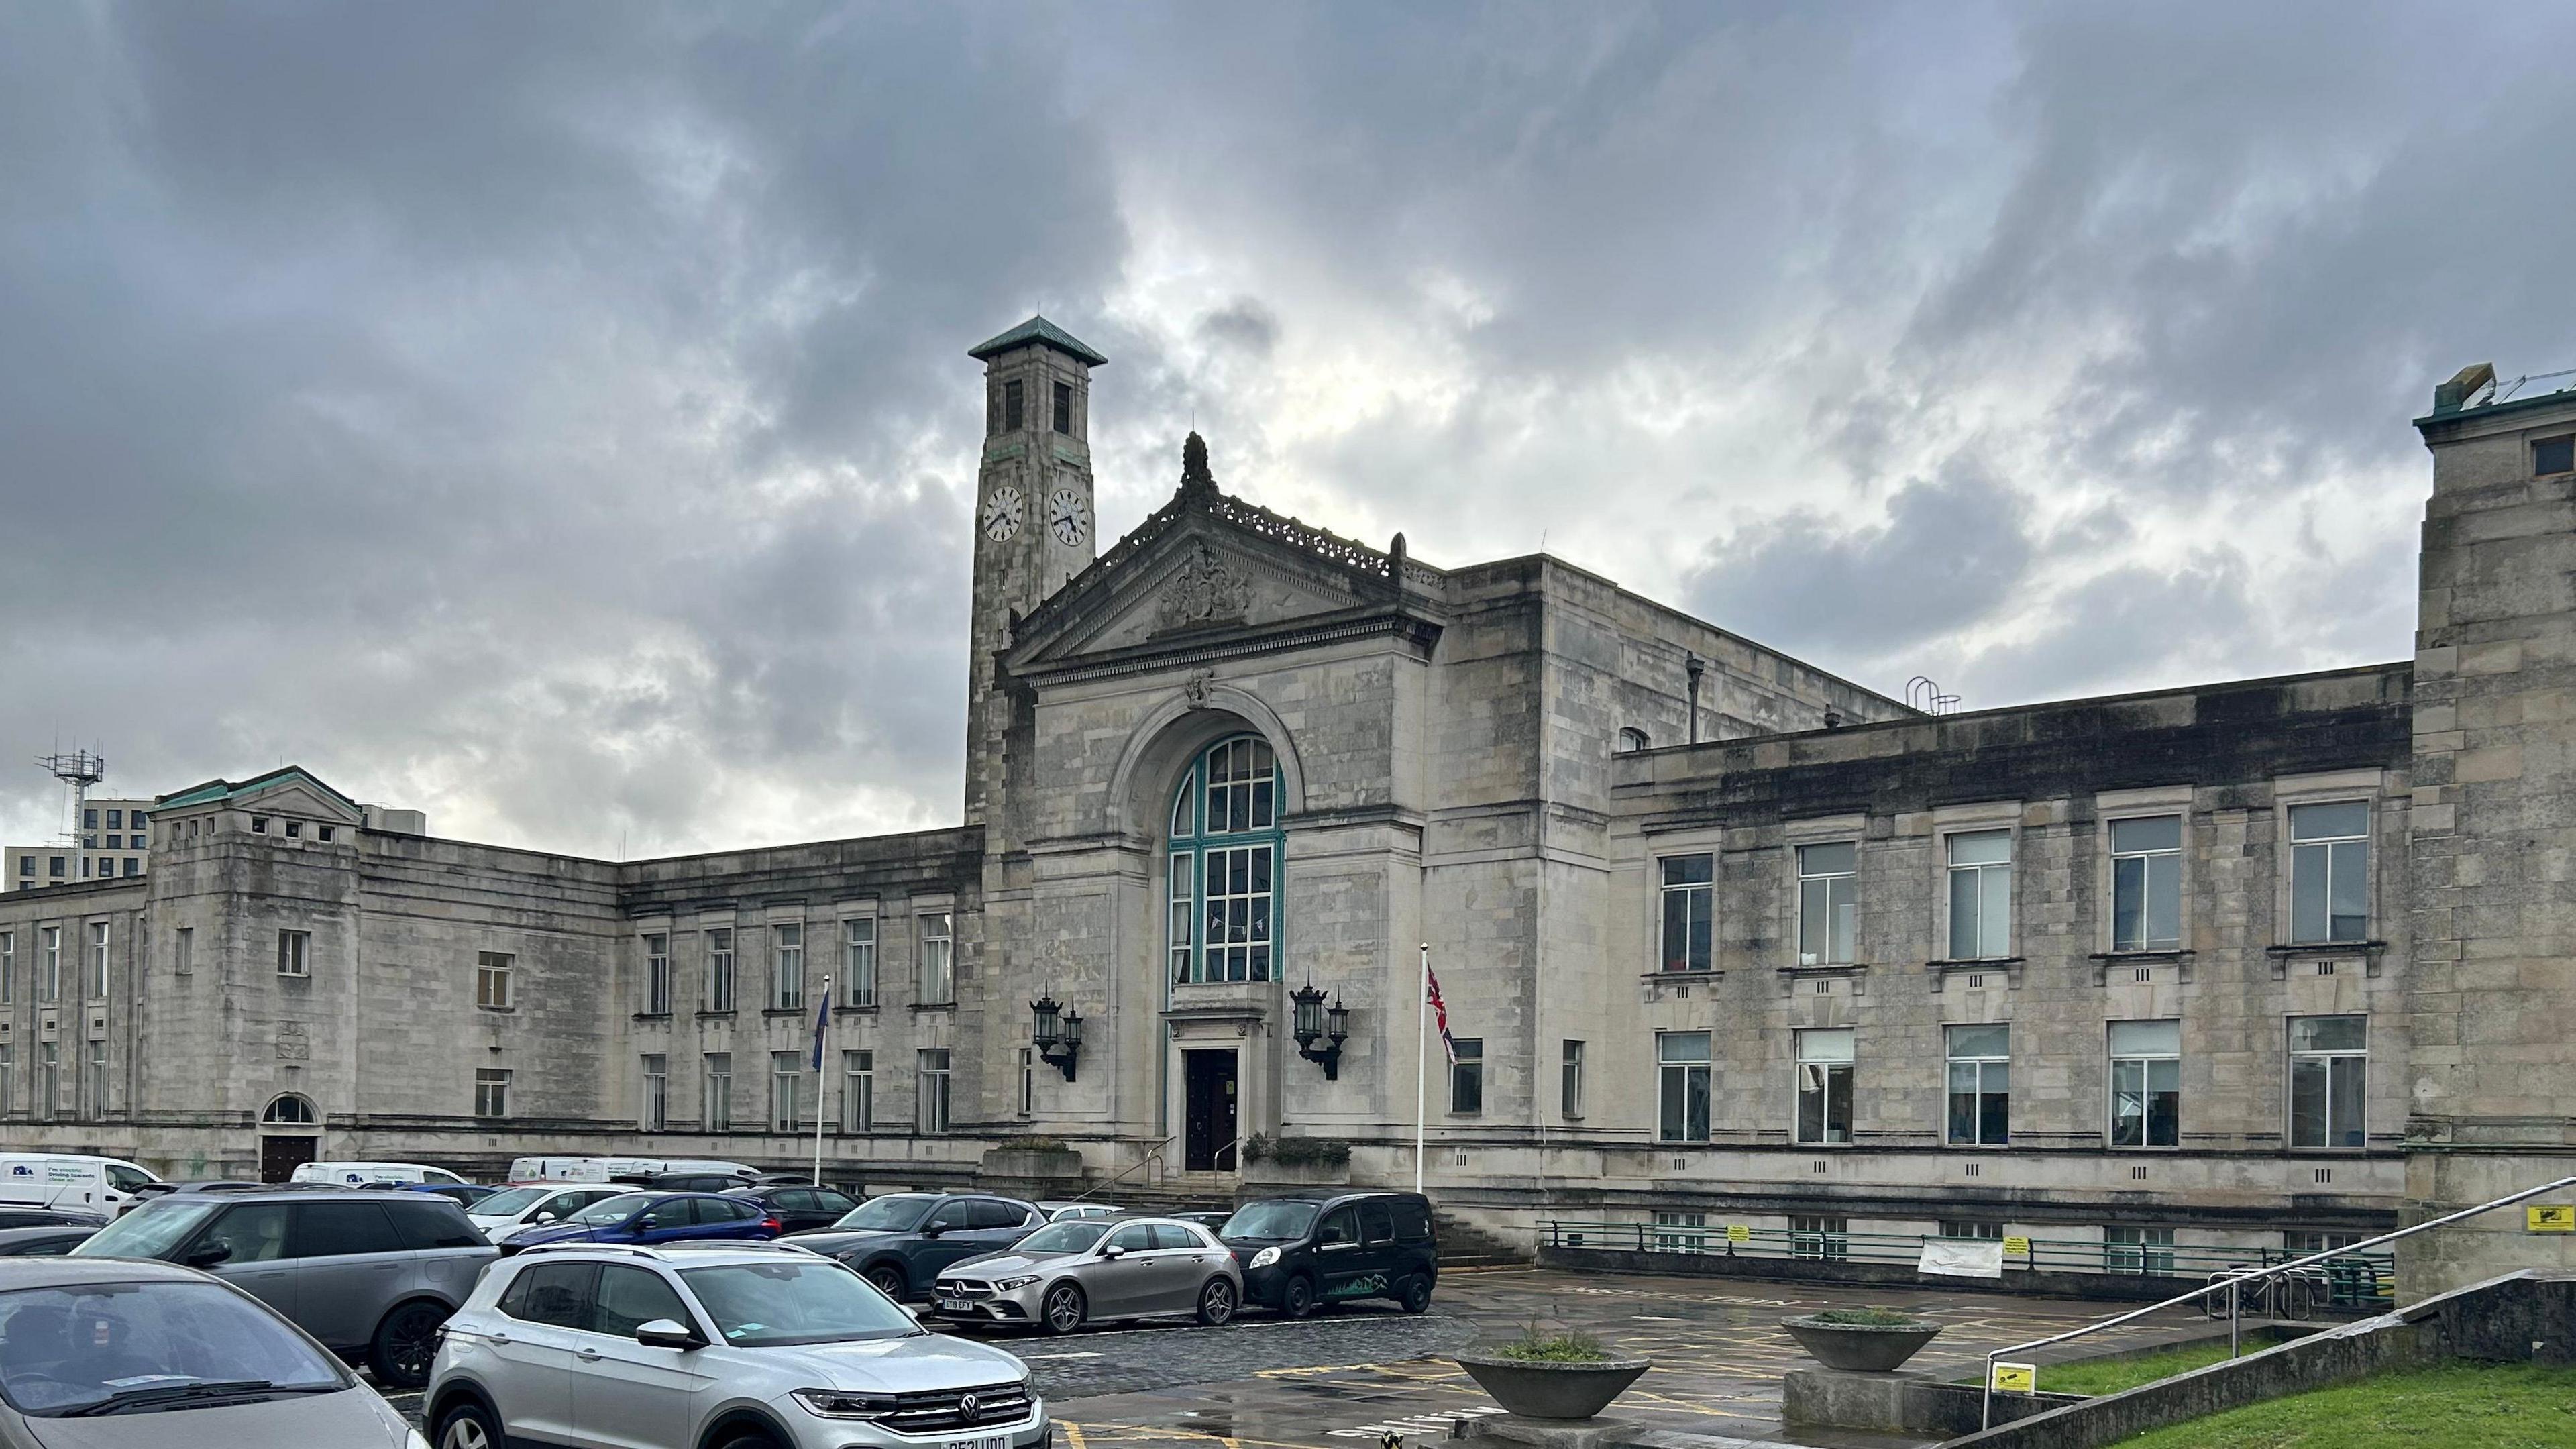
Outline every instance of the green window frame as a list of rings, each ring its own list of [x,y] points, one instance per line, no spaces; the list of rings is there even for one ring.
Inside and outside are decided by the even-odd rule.
[[[1275,751],[1258,735],[1244,734],[1218,741],[1195,756],[1173,795],[1167,856],[1167,965],[1174,985],[1280,980],[1277,904],[1284,839],[1279,827],[1280,783]]]

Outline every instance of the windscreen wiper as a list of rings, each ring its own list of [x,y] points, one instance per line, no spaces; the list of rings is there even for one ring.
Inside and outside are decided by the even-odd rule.
[[[299,1394],[335,1391],[340,1385],[279,1385],[269,1380],[232,1380],[138,1385],[117,1392],[104,1399],[67,1410],[61,1417],[90,1417],[173,1408],[196,1400],[240,1397],[263,1394]]]

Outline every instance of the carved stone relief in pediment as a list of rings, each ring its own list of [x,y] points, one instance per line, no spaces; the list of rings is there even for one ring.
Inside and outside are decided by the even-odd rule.
[[[1252,586],[1213,549],[1202,542],[1159,589],[1155,615],[1155,633],[1169,632],[1243,621],[1252,599]]]

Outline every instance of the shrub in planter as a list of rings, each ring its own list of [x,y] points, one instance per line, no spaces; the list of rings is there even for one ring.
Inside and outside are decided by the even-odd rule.
[[[1248,1163],[1270,1163],[1286,1167],[1347,1167],[1351,1152],[1350,1143],[1340,1139],[1300,1137],[1273,1138],[1257,1134],[1243,1142],[1242,1155]]]
[[[1457,1356],[1457,1362],[1506,1412],[1523,1417],[1559,1420],[1589,1419],[1600,1412],[1650,1367],[1650,1359],[1613,1357],[1588,1335],[1578,1333],[1540,1334],[1534,1322],[1519,1339],[1486,1351],[1471,1351]]]
[[[1876,1308],[1838,1309],[1779,1320],[1807,1353],[1827,1368],[1886,1373],[1901,1366],[1942,1330],[1938,1323],[1907,1314]]]

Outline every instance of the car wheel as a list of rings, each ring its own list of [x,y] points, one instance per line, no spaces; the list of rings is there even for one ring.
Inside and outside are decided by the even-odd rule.
[[[449,1309],[435,1302],[415,1301],[396,1308],[380,1324],[371,1342],[370,1363],[376,1375],[386,1386],[405,1390],[416,1389],[427,1382],[437,1349],[439,1329],[449,1315]]]
[[[1309,1278],[1301,1274],[1289,1279],[1282,1291],[1281,1310],[1287,1318],[1302,1319],[1310,1316],[1316,1311],[1317,1303],[1314,1285]]]
[[[1417,1274],[1406,1278],[1400,1285],[1396,1296],[1403,1311],[1409,1314],[1419,1314],[1425,1312],[1430,1305],[1434,1286],[1428,1276]]]
[[[719,1449],[779,1449],[777,1442],[772,1436],[764,1432],[755,1430],[724,1440]]]
[[[1203,1287],[1198,1302],[1196,1315],[1199,1322],[1208,1326],[1221,1326],[1231,1321],[1237,1309],[1237,1294],[1233,1283],[1225,1277],[1212,1277]]]
[[[469,1401],[456,1405],[444,1416],[437,1429],[437,1449],[503,1449],[504,1435],[489,1411],[479,1403]]]
[[[880,1264],[866,1269],[863,1276],[874,1286],[889,1298],[899,1303],[903,1302],[907,1291],[906,1279],[901,1269],[891,1264]]]
[[[1070,1333],[1081,1326],[1086,1316],[1086,1301],[1081,1289],[1072,1283],[1059,1283],[1047,1291],[1041,1306],[1041,1322],[1049,1333],[1060,1335]]]

